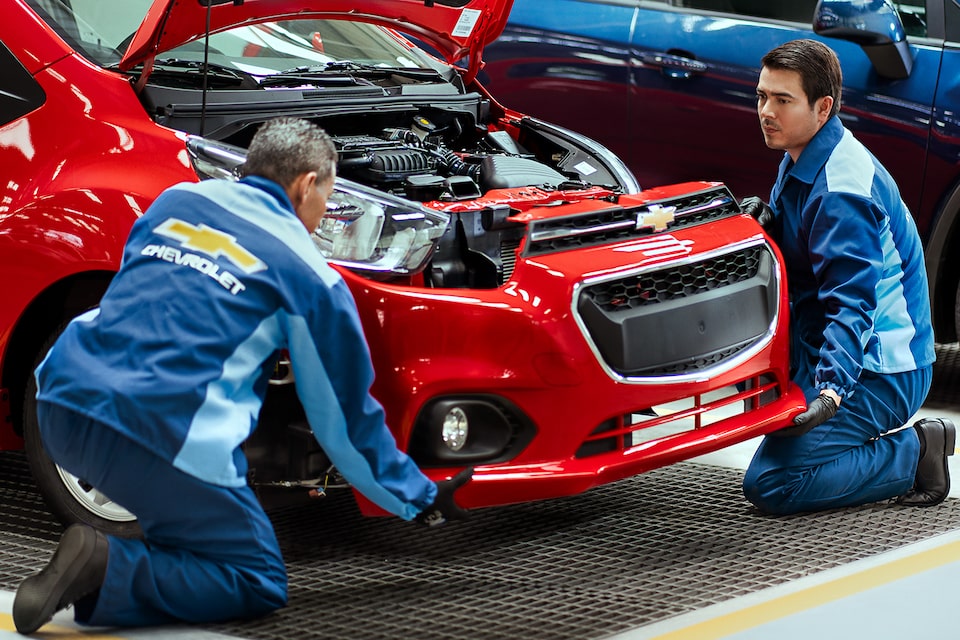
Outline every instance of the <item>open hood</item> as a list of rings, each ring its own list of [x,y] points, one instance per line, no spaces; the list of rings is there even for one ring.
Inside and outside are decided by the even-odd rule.
[[[370,23],[397,29],[430,43],[452,63],[469,55],[469,70],[472,78],[480,68],[482,48],[501,34],[514,0],[154,0],[119,65],[120,69],[127,70],[141,63],[150,64],[156,56],[186,43],[203,37],[208,20],[210,33],[268,21],[310,18],[335,19],[339,18]]]

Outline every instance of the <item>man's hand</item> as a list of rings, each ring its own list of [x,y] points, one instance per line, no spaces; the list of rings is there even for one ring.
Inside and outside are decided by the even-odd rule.
[[[743,199],[739,204],[743,212],[750,215],[766,230],[774,220],[774,214],[771,208],[757,196],[751,196]]]
[[[808,404],[807,410],[795,417],[793,421],[795,425],[804,427],[809,430],[825,422],[835,416],[839,405],[829,393],[822,393]]]
[[[825,390],[808,404],[807,410],[793,418],[794,426],[781,429],[770,434],[779,437],[794,437],[802,435],[837,415],[839,396],[831,390]]]
[[[457,505],[454,499],[454,493],[471,479],[474,469],[470,467],[465,469],[449,480],[437,482],[437,494],[432,504],[427,507],[414,518],[419,523],[426,526],[434,526],[442,524],[450,520],[460,520],[469,518],[469,512]]]

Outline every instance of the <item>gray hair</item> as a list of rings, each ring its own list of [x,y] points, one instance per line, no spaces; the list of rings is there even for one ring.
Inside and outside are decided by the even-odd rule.
[[[265,122],[254,135],[249,146],[246,160],[240,172],[244,175],[256,175],[270,179],[286,188],[299,176],[306,172],[317,171],[317,181],[322,182],[334,176],[337,154],[330,136],[321,128],[307,120],[291,117],[280,117]]]

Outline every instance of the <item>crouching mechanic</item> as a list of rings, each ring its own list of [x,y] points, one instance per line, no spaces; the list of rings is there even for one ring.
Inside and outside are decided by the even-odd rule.
[[[839,60],[826,45],[812,40],[797,40],[779,46],[764,56],[757,88],[759,120],[767,146],[785,152],[768,205],[753,197],[741,204],[766,228],[784,255],[791,300],[791,364],[794,383],[806,390],[808,409],[794,419],[795,425],[765,437],[746,471],[743,486],[746,497],[763,511],[782,514],[858,505],[893,498],[902,505],[931,506],[946,499],[950,485],[947,457],[955,451],[955,427],[949,420],[925,419],[903,429],[923,403],[930,388],[935,352],[922,247],[914,222],[890,174],[839,120],[842,80]]]
[[[323,259],[310,237],[323,215],[334,184],[336,153],[330,138],[319,128],[300,119],[282,118],[267,122],[252,138],[242,180],[179,184],[165,191],[131,229],[119,271],[97,309],[70,322],[37,371],[40,433],[52,460],[87,481],[138,517],[144,539],[111,538],[83,524],[68,527],[46,569],[20,583],[13,606],[14,623],[20,633],[33,633],[59,610],[73,603],[77,623],[102,626],[142,626],[180,621],[195,623],[261,615],[286,605],[287,575],[273,527],[245,479],[246,461],[240,446],[255,427],[278,351],[288,349],[302,404],[319,443],[348,482],[379,506],[402,518],[431,524],[467,516],[454,502],[453,492],[469,480],[471,470],[436,485],[399,449],[384,422],[384,410],[369,392],[374,373],[353,298],[341,277]]]

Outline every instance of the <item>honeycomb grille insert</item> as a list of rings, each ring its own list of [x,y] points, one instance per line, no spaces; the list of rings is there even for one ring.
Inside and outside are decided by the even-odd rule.
[[[720,366],[762,341],[776,317],[778,288],[773,255],[763,243],[694,262],[671,264],[659,269],[627,275],[589,284],[579,291],[576,308],[583,330],[603,363],[619,376],[646,377],[690,374]]]
[[[608,311],[619,311],[692,296],[754,278],[758,272],[764,249],[758,246],[734,253],[727,254],[704,261],[641,274],[590,286],[584,290],[583,295],[590,297],[598,306]]]

